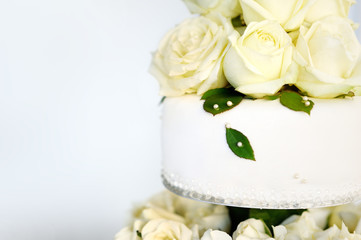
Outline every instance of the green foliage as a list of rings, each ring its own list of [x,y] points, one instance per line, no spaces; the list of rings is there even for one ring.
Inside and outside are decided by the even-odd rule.
[[[205,100],[213,96],[222,95],[231,95],[236,91],[232,88],[215,88],[217,89],[213,89],[206,91],[208,92],[205,92],[201,98],[201,100]]]
[[[255,161],[255,157],[253,149],[247,137],[242,133],[234,129],[230,128],[226,128],[226,137],[228,146],[229,146],[233,153],[237,155],[238,157]]]
[[[248,219],[253,218],[261,220],[265,223],[265,231],[268,235],[272,236],[272,226],[276,226],[281,224],[285,220],[289,217],[293,215],[300,215],[307,210],[303,209],[286,210],[280,209],[281,210],[267,209],[255,209],[236,207],[228,207],[229,213],[231,220],[232,225],[231,226],[231,232],[235,231],[239,223]]]
[[[277,99],[281,96],[278,94],[274,94],[276,95],[271,95],[263,97],[263,99],[272,101]]]
[[[285,91],[281,93],[280,101],[282,105],[292,110],[297,111],[302,111],[310,115],[310,113],[314,105],[314,103],[306,97],[303,96],[296,92],[289,91]]]
[[[240,27],[245,26],[245,23],[242,21],[241,16],[236,16],[238,17],[233,18],[231,21],[234,28],[236,28]]]
[[[263,220],[267,226],[272,230],[272,226],[276,226],[281,224],[284,220],[293,215],[299,215],[303,213],[301,212],[305,211],[304,209],[298,210],[292,210],[276,209],[278,210],[272,209],[250,209],[249,216],[249,218],[253,218]]]
[[[159,104],[161,105],[164,101],[166,98],[167,97],[163,96],[160,101]]]
[[[355,97],[355,93],[353,91],[349,91],[347,94],[343,94],[336,97],[337,98],[342,98],[343,99],[348,97],[352,98]]]
[[[244,96],[243,94],[236,91],[232,88],[220,88],[216,89],[213,89],[208,91],[203,95],[201,99],[205,101],[203,105],[204,110],[214,115],[216,115],[229,110],[235,107],[236,106],[243,100]]]
[[[233,232],[236,230],[239,223],[248,219],[250,210],[249,208],[233,207],[228,207],[229,213],[231,220],[231,232]]]

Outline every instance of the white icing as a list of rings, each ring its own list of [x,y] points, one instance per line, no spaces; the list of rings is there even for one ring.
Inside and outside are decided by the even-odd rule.
[[[163,150],[163,175],[166,186],[178,194],[197,199],[237,206],[267,208],[288,208],[319,207],[340,204],[360,199],[361,191],[361,98],[325,100],[313,100],[315,104],[310,116],[303,112],[295,112],[284,107],[278,101],[254,100],[246,100],[231,110],[215,116],[204,111],[202,106],[203,102],[198,96],[189,95],[175,98],[168,98],[164,101],[162,134]],[[250,141],[255,153],[256,161],[242,159],[233,154],[226,143],[225,130],[226,123],[246,135]]]

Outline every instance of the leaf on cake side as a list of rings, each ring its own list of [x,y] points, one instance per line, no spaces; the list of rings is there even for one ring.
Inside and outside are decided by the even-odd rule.
[[[226,126],[226,135],[227,143],[230,148],[234,154],[241,158],[256,161],[253,149],[247,137],[242,133],[234,129],[230,128]]]
[[[138,230],[137,229],[136,233],[139,238],[142,238],[142,235],[140,231]]]
[[[297,111],[302,111],[310,115],[310,113],[314,105],[314,103],[305,96],[303,96],[296,92],[286,91],[285,91],[281,93],[280,100],[281,104],[286,107],[292,110]]]
[[[234,90],[235,89],[229,88],[217,88],[219,89],[214,89],[210,90],[205,93],[204,94],[201,99],[205,101],[203,105],[203,109],[207,112],[212,113],[210,114],[216,115],[229,110],[235,107],[236,106],[244,99],[245,95]]]

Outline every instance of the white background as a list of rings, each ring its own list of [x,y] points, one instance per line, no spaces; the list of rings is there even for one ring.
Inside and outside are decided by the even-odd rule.
[[[64,239],[112,239],[115,233],[125,225],[133,202],[141,201],[162,189],[160,177],[160,112],[157,82],[147,72],[151,56],[162,36],[177,23],[190,15],[181,0],[128,1],[124,0],[73,0],[51,1],[43,0],[0,0],[0,240],[32,239],[41,240]],[[360,10],[354,9],[354,16],[356,11],[360,22]]]

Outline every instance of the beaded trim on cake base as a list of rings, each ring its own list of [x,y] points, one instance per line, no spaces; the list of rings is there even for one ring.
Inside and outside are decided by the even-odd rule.
[[[240,194],[233,190],[225,188],[224,186],[217,186],[203,185],[193,180],[189,180],[183,179],[175,174],[169,173],[163,170],[162,173],[163,184],[167,189],[176,194],[191,199],[217,204],[230,206],[251,208],[270,209],[301,209],[326,207],[350,203],[361,200],[361,184],[351,184],[339,186],[335,186],[331,189],[320,189],[316,191],[304,192],[297,193],[293,192],[275,192],[271,191],[267,192],[255,192],[254,190],[244,191],[244,194]]]

